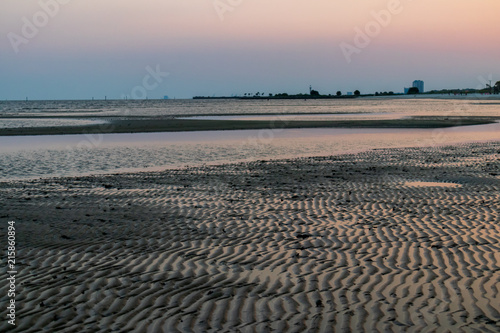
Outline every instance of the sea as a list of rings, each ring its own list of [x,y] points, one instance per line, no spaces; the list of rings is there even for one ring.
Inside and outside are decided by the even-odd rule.
[[[340,128],[302,129],[285,129],[273,126],[269,129],[253,130],[114,134],[87,133],[84,124],[105,124],[117,117],[161,117],[207,119],[269,120],[272,125],[277,120],[311,120],[396,119],[414,116],[500,116],[500,99],[478,96],[465,99],[443,96],[439,98],[418,98],[394,97],[342,99],[256,100],[222,99],[170,100],[14,101],[0,101],[0,181],[145,171],[152,171],[205,165],[316,156],[325,156],[359,152],[373,149],[428,146],[435,147],[446,145],[500,140],[500,123],[435,129]],[[28,127],[65,126],[82,126],[82,133],[76,135],[2,136],[2,130],[8,128]]]

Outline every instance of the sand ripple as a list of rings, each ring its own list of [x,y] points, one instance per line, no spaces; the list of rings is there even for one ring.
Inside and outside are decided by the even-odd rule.
[[[130,174],[0,183],[0,201],[4,203],[2,218],[15,219],[19,226],[19,261],[18,332],[60,331],[69,332],[306,332],[500,332],[500,179],[500,142],[439,148],[417,148],[373,151],[354,155],[204,167],[158,173]],[[455,186],[408,186],[413,182],[459,184]],[[5,284],[1,284],[1,295],[6,295]],[[8,328],[3,320],[0,330]]]

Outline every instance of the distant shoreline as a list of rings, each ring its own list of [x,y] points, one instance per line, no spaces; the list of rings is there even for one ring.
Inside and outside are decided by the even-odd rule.
[[[301,100],[314,100],[318,99],[322,100],[327,99],[353,99],[364,98],[387,99],[443,99],[458,100],[456,99],[465,100],[500,100],[500,94],[480,94],[476,93],[460,94],[446,94],[424,93],[422,94],[385,94],[383,95],[367,94],[357,96],[353,95],[332,96],[326,95],[315,96],[307,95],[271,96],[252,96],[248,97],[242,96],[216,96],[212,97],[208,96],[195,96],[191,98],[194,100]]]
[[[318,96],[304,95],[290,95],[288,96],[251,96],[247,97],[241,96],[222,96],[218,97],[200,96],[195,96],[191,99],[226,99],[249,100],[273,100],[290,99],[294,100],[295,99],[349,99],[358,98],[361,96],[350,95],[334,96],[322,95]]]
[[[177,98],[165,99],[161,98],[135,99],[87,99],[31,99],[27,100],[5,99],[1,99],[0,103],[23,102],[31,103],[32,102],[48,102],[52,101],[57,102],[79,101],[100,102],[114,102],[118,101],[127,102],[158,101],[163,101],[167,102],[174,101],[199,100],[316,100],[314,99],[323,100],[334,99],[347,100],[352,100],[361,98],[372,99],[423,99],[476,100],[500,100],[500,94],[485,94],[471,93],[459,95],[447,94],[424,93],[415,95],[401,94],[385,95],[363,94],[359,96],[352,95],[334,96],[323,95],[319,96],[304,95],[292,95],[287,97],[265,96],[248,97],[242,96],[198,96],[182,98]]]

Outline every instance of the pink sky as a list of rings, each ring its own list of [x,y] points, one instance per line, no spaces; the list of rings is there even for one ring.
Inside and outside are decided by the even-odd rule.
[[[94,92],[109,89],[109,95],[117,95],[140,79],[145,67],[159,64],[172,75],[157,92],[151,92],[153,98],[167,94],[189,97],[195,94],[229,94],[257,90],[302,92],[311,84],[321,91],[358,89],[368,92],[383,90],[399,91],[415,79],[423,79],[428,89],[477,87],[479,76],[491,76],[500,81],[500,52],[497,17],[500,12],[500,0],[456,1],[408,0],[394,1],[369,0],[344,1],[318,0],[308,2],[301,0],[241,0],[239,5],[231,6],[236,0],[194,0],[188,1],[74,0],[70,1],[54,0],[30,1],[4,0],[0,5],[0,42],[1,70],[0,87],[14,97],[22,96],[42,85],[42,93],[49,98],[84,98]],[[13,48],[13,35],[23,38],[23,19],[33,22],[36,15],[44,11],[44,5],[57,3],[59,7],[33,37]],[[361,47],[355,44],[356,29],[363,31],[378,24],[380,28],[369,37],[369,42]],[[69,82],[76,74],[82,81],[63,92],[64,96],[55,96],[62,82]],[[341,47],[342,43],[352,45],[358,49],[347,62]],[[373,13],[390,13],[389,23],[381,25],[375,20]]]

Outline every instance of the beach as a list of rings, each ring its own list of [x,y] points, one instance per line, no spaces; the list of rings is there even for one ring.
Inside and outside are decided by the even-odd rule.
[[[500,49],[497,43],[500,0],[477,5],[464,1],[311,1],[189,1],[86,1],[43,0],[37,1],[3,1],[0,48],[0,239],[3,254],[0,269],[0,333],[366,333],[500,333]]]
[[[500,141],[441,146],[368,150],[364,152],[330,156],[201,166],[150,172],[9,181],[0,182],[1,219],[16,221],[18,294],[15,332],[63,331],[68,332],[285,332],[498,332],[500,328],[500,216]],[[1,321],[0,330],[12,329],[6,321]],[[7,284],[2,284],[2,295],[7,295]],[[0,228],[5,234],[7,226],[4,222]]]
[[[128,118],[112,119],[108,123],[95,125],[40,127],[3,128],[0,136],[41,135],[62,135],[88,133],[93,134],[126,133],[176,132],[197,131],[210,131],[264,129],[322,128],[442,128],[460,126],[490,124],[495,123],[500,117],[468,117],[414,117],[407,119],[369,120],[319,121],[309,120],[305,121],[295,120],[253,120],[210,120],[163,118],[148,118],[144,119]]]

